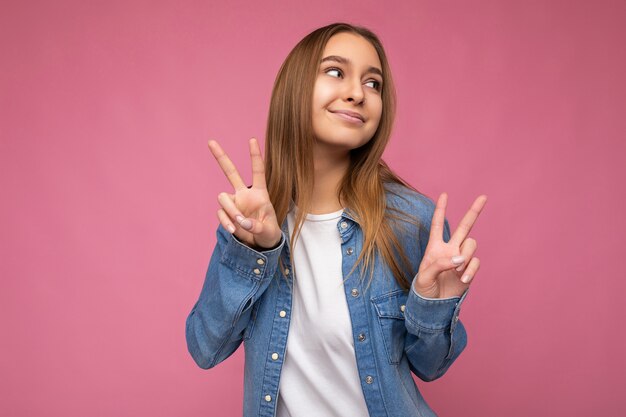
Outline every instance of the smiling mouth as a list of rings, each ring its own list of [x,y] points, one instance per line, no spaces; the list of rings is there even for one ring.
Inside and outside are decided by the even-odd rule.
[[[361,125],[364,124],[364,121],[356,117],[351,116],[344,113],[334,112],[330,111],[331,113],[345,121],[349,122],[353,124]]]

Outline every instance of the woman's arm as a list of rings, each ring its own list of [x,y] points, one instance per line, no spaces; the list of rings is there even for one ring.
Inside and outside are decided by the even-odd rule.
[[[453,297],[446,299],[431,299],[422,297],[410,288],[405,311],[405,322],[408,334],[405,339],[405,351],[412,371],[421,379],[425,381],[432,381],[442,376],[466,347],[467,343],[467,335],[464,327],[459,319],[460,307],[466,296],[469,289],[460,297]]]
[[[421,379],[425,381],[432,381],[442,376],[467,345],[467,335],[464,327],[459,318],[460,308],[467,295],[469,288],[459,297],[430,298],[419,295],[415,290],[414,286],[415,282],[412,282],[405,308],[405,323],[407,330],[407,335],[405,339],[405,351],[412,371]],[[450,239],[450,232],[448,220],[444,218],[443,239],[447,243]],[[420,243],[420,249],[423,254],[429,241],[423,234]]]
[[[188,350],[199,367],[206,369],[213,367],[231,355],[241,344],[244,331],[248,324],[253,305],[261,296],[267,288],[278,267],[279,257],[285,241],[284,233],[277,247],[270,250],[257,251],[240,242],[220,225],[217,231],[217,242],[210,261],[203,286],[198,300],[192,309],[186,321],[186,338]]]
[[[467,335],[465,329],[459,319],[460,308],[467,295],[470,283],[474,277],[480,265],[478,258],[474,257],[477,241],[467,236],[485,205],[487,197],[483,195],[476,199],[452,235],[445,214],[447,203],[447,194],[443,193],[439,198],[431,216],[430,228],[427,240],[425,234],[421,235],[419,241],[422,255],[418,272],[411,285],[405,309],[405,322],[408,334],[405,345],[405,349],[414,373],[424,380],[430,381],[442,376],[467,345]]]
[[[186,321],[186,337],[188,349],[197,364],[204,369],[213,367],[231,355],[242,342],[244,331],[248,325],[253,305],[262,295],[276,273],[280,254],[286,238],[277,222],[276,215],[267,191],[264,166],[259,145],[256,139],[250,139],[249,144],[253,178],[252,187],[247,187],[230,159],[216,141],[208,141],[209,148],[234,190],[234,194],[223,192],[218,195],[218,201],[221,207],[216,213],[220,222],[217,232],[217,242],[210,261],[201,293]]]

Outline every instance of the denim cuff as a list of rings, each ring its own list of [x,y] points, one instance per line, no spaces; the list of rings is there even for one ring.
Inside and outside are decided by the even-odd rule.
[[[278,265],[279,258],[286,240],[285,234],[281,231],[281,239],[278,245],[274,248],[269,250],[259,251],[251,248],[244,243],[240,241],[232,234],[224,229],[220,223],[218,232],[226,235],[227,243],[222,253],[221,262],[236,271],[241,275],[254,280],[262,280],[267,276],[271,277],[275,275]]]
[[[468,293],[469,287],[459,298],[458,296],[446,298],[429,298],[419,295],[414,288],[414,282],[412,282],[407,301],[405,316],[406,319],[420,327],[425,329],[436,330],[442,330],[450,327],[451,331],[454,330],[459,319],[460,308]]]

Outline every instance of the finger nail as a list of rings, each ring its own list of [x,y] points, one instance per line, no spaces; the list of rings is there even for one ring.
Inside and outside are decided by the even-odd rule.
[[[455,271],[461,272],[463,269],[463,265],[461,265],[455,269],[457,270]]]
[[[464,258],[462,255],[457,255],[459,256],[453,256],[451,260],[453,264],[458,265],[463,263],[465,259]]]
[[[236,229],[234,225],[233,226],[232,224],[227,226],[227,229],[231,234],[235,232]]]
[[[252,222],[248,219],[247,219],[240,215],[236,216],[236,219],[242,228],[248,230],[252,228]]]
[[[461,280],[462,282],[467,284],[468,283],[470,282],[471,278],[471,276],[469,275],[464,275]]]

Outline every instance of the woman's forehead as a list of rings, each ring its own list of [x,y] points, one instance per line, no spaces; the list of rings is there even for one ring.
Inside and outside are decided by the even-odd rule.
[[[370,42],[361,36],[356,34],[346,32],[342,32],[332,36],[327,43],[323,53],[322,60],[327,57],[332,56],[345,58],[346,64],[367,67],[374,66],[372,67],[381,68],[381,64],[376,50]]]

